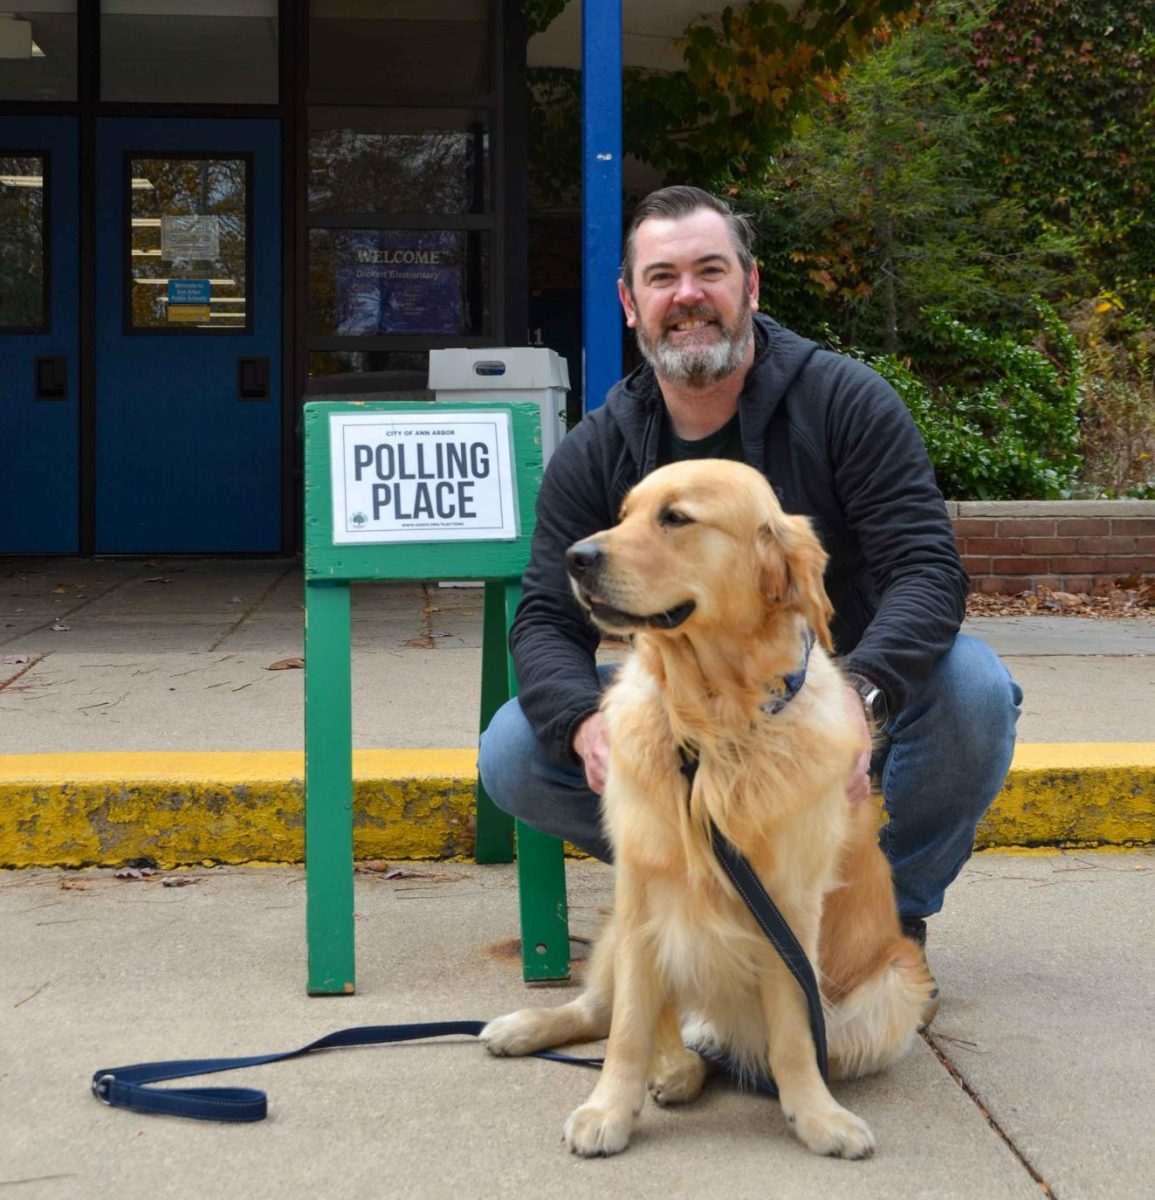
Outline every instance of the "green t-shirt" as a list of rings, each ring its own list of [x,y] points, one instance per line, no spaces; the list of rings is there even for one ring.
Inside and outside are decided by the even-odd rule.
[[[694,459],[714,458],[727,459],[740,462],[744,461],[739,415],[737,411],[722,427],[703,438],[691,440],[681,438],[674,431],[669,421],[664,422],[661,452],[661,464],[665,464]]]

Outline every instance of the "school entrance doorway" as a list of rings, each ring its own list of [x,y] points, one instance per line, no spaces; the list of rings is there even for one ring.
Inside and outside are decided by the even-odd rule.
[[[0,554],[72,554],[80,552],[82,528],[96,554],[280,552],[282,545],[282,291],[280,122],[270,119],[101,117],[82,156],[76,117],[12,116],[0,118],[0,412],[6,480],[0,491]]]

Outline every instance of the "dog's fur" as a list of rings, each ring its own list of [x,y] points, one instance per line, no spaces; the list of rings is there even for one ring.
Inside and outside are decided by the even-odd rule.
[[[590,1099],[568,1118],[564,1138],[580,1156],[609,1155],[625,1149],[647,1090],[663,1105],[693,1100],[702,1089],[707,1065],[682,1040],[723,1052],[752,1075],[772,1071],[789,1126],[813,1152],[861,1159],[873,1152],[874,1138],[866,1123],[834,1101],[818,1070],[803,993],[724,876],[710,848],[711,820],[748,859],[817,969],[824,997],[832,1077],[847,1078],[880,1070],[898,1058],[933,1012],[938,993],[919,946],[901,935],[888,866],[877,845],[877,808],[847,802],[846,783],[865,744],[842,678],[827,653],[831,609],[821,582],[826,556],[805,518],[786,516],[762,475],[737,463],[706,460],[665,466],[647,477],[627,496],[618,525],[572,547],[567,556],[577,595],[604,629],[633,635],[634,651],[603,700],[611,741],[603,814],[616,862],[614,913],[593,954],[585,994],[558,1009],[518,1011],[491,1022],[482,1033],[492,1054],[506,1055],[609,1036],[605,1066]],[[768,686],[799,667],[807,625],[817,636],[801,691],[774,716],[762,712]],[[679,746],[695,751],[701,762],[691,795],[680,767]]]

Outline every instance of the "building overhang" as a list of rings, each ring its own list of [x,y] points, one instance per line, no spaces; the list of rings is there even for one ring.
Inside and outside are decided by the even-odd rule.
[[[709,0],[622,0],[622,44],[623,66],[666,71],[679,71],[684,63],[676,41],[696,18],[721,13],[722,5],[712,5]],[[546,30],[529,39],[528,62],[531,67],[560,67],[581,69],[582,0],[571,0]],[[785,10],[796,11],[801,5],[801,0],[780,0]]]

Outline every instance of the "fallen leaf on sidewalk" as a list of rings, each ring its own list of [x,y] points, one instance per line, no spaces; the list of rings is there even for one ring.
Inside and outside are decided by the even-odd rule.
[[[181,887],[198,884],[201,878],[190,876],[169,876],[161,879],[162,887],[171,888]]]
[[[138,880],[150,878],[156,874],[155,870],[151,868],[147,868],[125,867],[114,872],[114,878],[125,880]]]
[[[276,670],[299,669],[303,669],[305,665],[305,659],[298,657],[292,657],[279,660],[269,665],[266,669],[271,671]]]
[[[384,860],[367,860],[362,862],[355,863],[355,871],[375,875],[384,880],[413,879],[421,879],[433,881],[453,881],[455,876],[431,872],[419,871],[402,867],[394,867]]]
[[[51,629],[53,631],[70,631],[71,627],[62,621],[58,620],[52,624]]]
[[[45,981],[31,993],[12,1006],[17,1008],[38,996],[42,992],[49,986],[50,981]]]
[[[62,878],[59,883],[60,890],[88,890],[89,886],[88,882],[82,879],[74,879]]]

